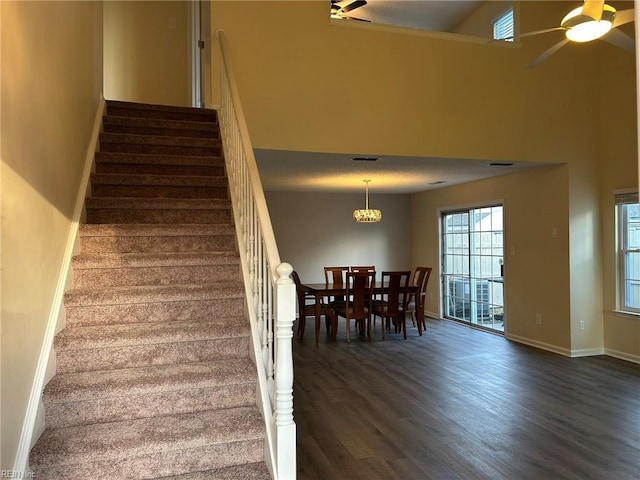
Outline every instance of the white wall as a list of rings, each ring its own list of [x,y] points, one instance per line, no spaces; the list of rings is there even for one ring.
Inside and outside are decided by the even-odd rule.
[[[380,223],[360,224],[353,221],[352,213],[355,208],[364,208],[364,190],[362,194],[310,193],[290,192],[265,192],[276,238],[282,261],[291,263],[304,283],[324,282],[323,266],[358,265],[375,265],[378,272],[385,270],[411,269],[411,204],[409,195],[380,195],[370,194],[370,207],[382,210],[383,217]]]

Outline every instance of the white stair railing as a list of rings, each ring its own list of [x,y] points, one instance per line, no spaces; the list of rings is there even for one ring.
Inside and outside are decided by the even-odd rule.
[[[293,363],[292,344],[296,297],[295,286],[290,277],[293,269],[290,264],[281,263],[259,175],[226,46],[224,32],[220,30],[217,34],[221,56],[221,97],[219,111],[219,122],[239,247],[252,334],[253,352],[258,370],[259,396],[258,403],[264,415],[267,433],[267,463],[275,480],[296,480],[296,428],[293,417]]]

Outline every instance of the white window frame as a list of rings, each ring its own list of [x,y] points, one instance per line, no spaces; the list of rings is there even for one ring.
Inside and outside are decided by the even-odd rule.
[[[617,270],[617,311],[635,315],[640,315],[640,307],[628,306],[627,291],[627,280],[635,280],[630,278],[630,274],[627,270],[627,259],[629,254],[634,253],[640,253],[640,248],[635,249],[629,248],[629,232],[626,218],[623,214],[623,210],[626,205],[639,203],[638,192],[615,193],[615,210]],[[640,284],[640,279],[636,279]]]
[[[514,42],[515,32],[515,19],[513,6],[512,6],[506,10],[495,18],[492,23],[493,38],[496,40],[502,40],[510,42]],[[509,26],[511,31],[509,33]]]

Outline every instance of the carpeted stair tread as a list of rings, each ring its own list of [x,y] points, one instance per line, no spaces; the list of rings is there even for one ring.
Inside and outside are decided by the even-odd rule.
[[[175,173],[162,175],[156,174],[116,173],[100,173],[92,174],[91,179],[93,197],[109,198],[118,197],[133,198],[156,198],[203,199],[228,199],[228,187],[226,177],[209,175],[180,175]]]
[[[229,467],[207,471],[168,477],[164,477],[157,480],[271,480],[271,476],[266,466],[263,462],[257,462],[240,465],[236,465]]]
[[[56,375],[43,390],[43,401],[47,404],[62,402],[93,401],[103,398],[128,397],[133,401],[136,395],[142,395],[157,392],[173,391],[247,383],[255,384],[256,378],[255,365],[247,358],[231,358],[215,361],[178,364],[83,372]]]
[[[104,117],[103,122],[103,131],[110,133],[122,133],[128,131],[132,132],[143,131],[157,131],[163,134],[194,137],[207,137],[218,138],[219,130],[216,123],[209,121],[201,122],[193,121],[137,117],[117,116],[113,115]]]
[[[36,468],[55,464],[68,465],[83,463],[98,465],[104,461],[135,457],[155,453],[172,451],[178,453],[191,449],[229,442],[238,442],[250,440],[259,440],[264,438],[264,428],[261,416],[256,407],[239,407],[223,410],[154,417],[114,423],[95,424],[86,426],[77,426],[45,431],[32,450],[30,465]]]
[[[117,152],[139,154],[137,153],[164,155],[208,156],[222,156],[222,150],[221,145],[217,145],[197,146],[184,141],[180,143],[168,144],[165,142],[157,141],[148,136],[143,140],[141,137],[138,142],[130,142],[124,141],[124,143],[119,142],[114,138],[102,138],[100,141],[100,148],[102,152]]]
[[[217,123],[217,114],[216,110],[209,109],[149,104],[112,100],[107,100],[107,116],[147,117],[169,119],[183,120],[187,119],[191,121]]]
[[[56,357],[56,365],[57,373],[71,373],[104,370],[110,370],[158,365],[166,365],[180,363],[203,362],[215,361],[228,358],[237,358],[241,355],[247,355],[249,351],[249,335],[241,336],[223,337],[185,342],[150,343],[142,345],[126,346],[112,346],[98,347],[90,349],[80,349],[58,350]]]
[[[170,165],[171,166],[189,166],[212,167],[224,167],[224,158],[216,156],[202,156],[170,155],[156,155],[140,153],[112,152],[96,152],[96,165],[107,163],[140,164],[150,165],[154,167]]]
[[[176,186],[191,187],[195,186],[200,187],[227,187],[228,183],[226,177],[210,176],[164,175],[115,174],[109,173],[91,174],[92,185],[97,184],[137,186]]]
[[[83,224],[79,226],[80,237],[87,237],[138,236],[150,237],[157,236],[200,236],[223,235],[235,235],[235,227],[231,224],[122,224]]]
[[[130,253],[120,254],[114,253],[102,254],[80,255],[73,259],[74,277],[74,287],[78,289],[95,288],[108,288],[113,286],[138,285],[160,285],[205,283],[240,280],[240,265],[238,255],[231,251],[219,252],[155,253],[151,254],[139,253]]]
[[[113,305],[161,302],[161,303],[228,298],[238,298],[244,295],[243,285],[238,281],[228,281],[201,285],[172,285],[112,287],[108,289],[92,288],[71,290],[65,293],[65,304],[70,306]]]
[[[183,137],[156,135],[146,135],[119,133],[101,133],[99,139],[101,146],[105,144],[149,145],[164,146],[183,146],[197,148],[220,148],[220,140],[216,138],[203,138]]]
[[[255,382],[247,382],[209,387],[196,387],[185,390],[160,390],[136,396],[133,402],[130,396],[111,396],[83,401],[49,403],[45,405],[45,414],[47,418],[47,428],[51,429],[94,424],[99,423],[108,423],[166,415],[171,415],[200,412],[244,406],[256,406],[256,392]]]
[[[184,157],[187,158],[205,158],[211,160],[200,164],[196,161],[188,162],[171,162],[154,164],[143,161],[137,158],[127,158],[127,156],[136,156],[136,154],[132,154],[112,152],[102,152],[104,159],[100,160],[96,158],[95,167],[95,173],[116,173],[146,175],[164,175],[171,174],[203,176],[225,176],[225,171],[224,160],[219,157]],[[110,154],[117,155],[121,155],[121,158],[111,158],[106,155]]]
[[[230,210],[230,201],[226,199],[213,198],[181,199],[156,198],[152,199],[131,197],[91,197],[86,199],[86,209],[120,209],[145,210]]]
[[[73,349],[83,350],[96,348],[149,345],[173,342],[190,342],[225,338],[246,337],[250,331],[248,323],[243,318],[235,317],[226,317],[207,321],[189,321],[166,323],[162,322],[156,323],[125,324],[98,326],[87,326],[63,329],[55,338],[55,347],[57,352]]]
[[[218,265],[239,265],[239,256],[236,252],[224,251],[216,251],[214,252],[189,252],[167,253],[88,253],[75,256],[72,260],[73,270],[84,269],[106,269],[111,268],[134,267],[183,266]]]
[[[193,224],[193,229],[189,230],[189,226],[178,222],[175,229],[169,224],[103,224],[93,224],[80,226],[80,254],[103,253],[143,253],[151,251],[156,253],[205,252],[219,251],[236,252],[236,241],[234,227],[228,223],[223,222],[218,224]]]
[[[242,311],[245,301],[244,296],[218,298],[199,300],[185,299],[181,301],[95,305],[86,305],[81,303],[74,305],[66,305],[66,326],[112,325],[117,324],[170,322],[191,320],[206,321],[212,318],[223,317],[231,317],[237,315]]]

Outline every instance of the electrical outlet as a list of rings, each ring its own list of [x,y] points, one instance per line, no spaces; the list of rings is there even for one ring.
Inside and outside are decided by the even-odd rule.
[[[580,321],[579,324],[579,329],[580,331],[584,331],[585,329],[585,321]]]
[[[542,323],[542,315],[539,313],[537,313],[535,317],[535,320],[536,324],[541,325]]]

